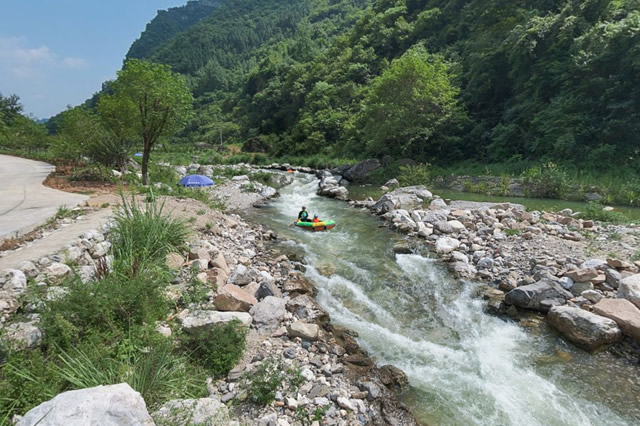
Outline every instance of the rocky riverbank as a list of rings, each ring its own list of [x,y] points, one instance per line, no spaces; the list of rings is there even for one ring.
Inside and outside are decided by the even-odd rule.
[[[408,384],[405,374],[391,366],[378,367],[357,344],[352,332],[332,326],[326,311],[315,301],[313,284],[304,277],[304,260],[294,242],[281,240],[271,231],[244,221],[239,215],[221,213],[200,202],[162,197],[167,212],[192,224],[194,231],[188,250],[167,255],[166,263],[173,272],[173,280],[166,283],[165,292],[172,305],[178,307],[165,321],[155,324],[157,332],[167,338],[176,333],[194,333],[236,319],[247,327],[247,349],[242,359],[226,378],[208,381],[209,397],[193,400],[172,400],[159,407],[148,408],[141,396],[126,384],[122,384],[65,392],[14,420],[20,425],[35,424],[45,414],[60,424],[64,423],[79,410],[90,419],[103,422],[110,418],[127,418],[139,424],[251,424],[264,425],[327,424],[332,425],[392,424],[413,425],[415,421],[405,406],[396,400],[395,393]],[[23,350],[35,350],[44,336],[38,325],[41,303],[65,295],[64,279],[76,273],[88,285],[110,265],[109,224],[103,228],[86,233],[62,252],[19,265],[0,274],[0,307],[3,341]],[[274,195],[273,191],[245,187],[251,180],[231,178],[227,184],[239,190],[235,196],[239,210]],[[266,383],[272,388],[274,400],[262,405],[256,402],[256,390]],[[192,294],[185,306],[185,297],[192,289],[194,276],[204,290],[197,297]],[[43,289],[44,299],[35,302],[31,296],[33,288]],[[246,198],[241,194],[260,194]],[[101,199],[97,203],[109,202]]]
[[[352,202],[353,206],[366,208],[381,217],[390,228],[407,235],[407,242],[396,247],[396,252],[407,252],[421,245],[420,240],[424,240],[432,252],[445,262],[453,274],[460,278],[487,283],[481,290],[482,297],[488,301],[487,310],[492,313],[517,318],[531,310],[549,315],[550,323],[568,340],[584,348],[592,350],[619,341],[625,336],[639,342],[640,320],[640,273],[640,262],[630,260],[636,250],[640,230],[636,225],[620,226],[579,219],[569,208],[558,213],[540,212],[527,212],[522,205],[461,202],[446,203],[423,187],[396,188],[377,201]]]

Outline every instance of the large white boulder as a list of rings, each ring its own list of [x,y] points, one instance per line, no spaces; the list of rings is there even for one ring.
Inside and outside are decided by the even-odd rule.
[[[281,298],[272,296],[268,296],[251,308],[250,313],[253,317],[253,322],[256,328],[261,331],[272,331],[276,330],[285,316],[286,312],[286,301]]]
[[[314,324],[309,324],[302,321],[296,321],[287,328],[288,333],[290,337],[299,337],[305,340],[314,341],[318,339],[319,333],[319,329],[318,325]]]
[[[154,422],[147,410],[145,402],[139,393],[135,391],[126,383],[116,385],[102,386],[65,392],[58,395],[52,399],[39,405],[28,412],[17,422],[17,426],[83,426],[90,425],[113,426],[131,425],[152,426]]]
[[[587,349],[595,349],[601,346],[617,342],[622,336],[621,330],[614,320],[577,308],[566,306],[555,306],[550,309],[548,316],[549,323],[555,328],[568,340]]]

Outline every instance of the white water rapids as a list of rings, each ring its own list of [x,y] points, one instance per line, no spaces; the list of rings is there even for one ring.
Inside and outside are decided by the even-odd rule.
[[[377,226],[377,220],[367,213],[351,208],[344,203],[316,196],[317,178],[298,174],[295,183],[282,189],[280,196],[256,217],[281,235],[293,239],[304,248],[308,265],[306,273],[319,289],[318,300],[330,313],[332,321],[359,333],[358,342],[381,364],[393,364],[407,373],[411,386],[403,397],[422,423],[432,425],[621,425],[640,423],[640,390],[636,367],[605,353],[592,355],[568,345],[545,327],[530,330],[484,313],[482,301],[473,297],[474,283],[455,281],[437,261],[416,255],[393,255],[392,245],[402,237]],[[307,205],[310,213],[336,220],[337,227],[329,232],[311,233],[288,226],[296,217],[301,205]],[[326,269],[336,271],[327,278],[317,271]]]

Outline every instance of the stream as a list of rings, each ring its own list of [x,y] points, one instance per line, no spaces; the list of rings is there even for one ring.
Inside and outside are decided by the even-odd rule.
[[[366,211],[350,208],[346,203],[315,195],[318,180],[311,175],[296,174],[294,183],[280,190],[281,195],[266,207],[254,212],[251,219],[263,223],[283,237],[294,240],[304,248],[308,264],[306,273],[319,289],[317,300],[330,314],[332,322],[347,327],[359,333],[358,342],[380,364],[393,364],[407,373],[411,385],[401,397],[409,405],[419,421],[426,425],[623,425],[640,423],[640,378],[637,367],[606,352],[589,354],[566,343],[545,325],[529,328],[483,313],[484,302],[473,297],[474,283],[455,280],[437,260],[417,255],[393,255],[392,246],[403,237],[379,226],[377,219]],[[311,233],[290,226],[302,205],[307,205],[310,214],[337,221],[336,229],[325,232]],[[327,279],[325,270],[333,272]]]

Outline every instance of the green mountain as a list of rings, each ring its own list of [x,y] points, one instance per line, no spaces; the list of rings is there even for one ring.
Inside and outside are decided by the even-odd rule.
[[[359,0],[226,0],[204,17],[155,45],[141,50],[146,58],[168,64],[187,76],[197,98],[197,116],[178,139],[191,142],[216,142],[222,136],[226,142],[252,141],[251,145],[280,155],[314,153],[354,157],[375,156],[407,157],[444,164],[466,160],[501,162],[553,161],[598,169],[604,162],[637,167],[640,144],[640,0],[526,0],[518,2],[503,0]],[[140,40],[152,40],[145,32]]]
[[[127,53],[126,58],[143,58],[151,55],[155,48],[163,44],[168,42],[180,33],[199,22],[204,18],[211,14],[213,10],[224,2],[224,0],[189,0],[186,5],[165,10],[159,10],[157,15],[152,21],[148,23],[140,38],[134,42]]]

